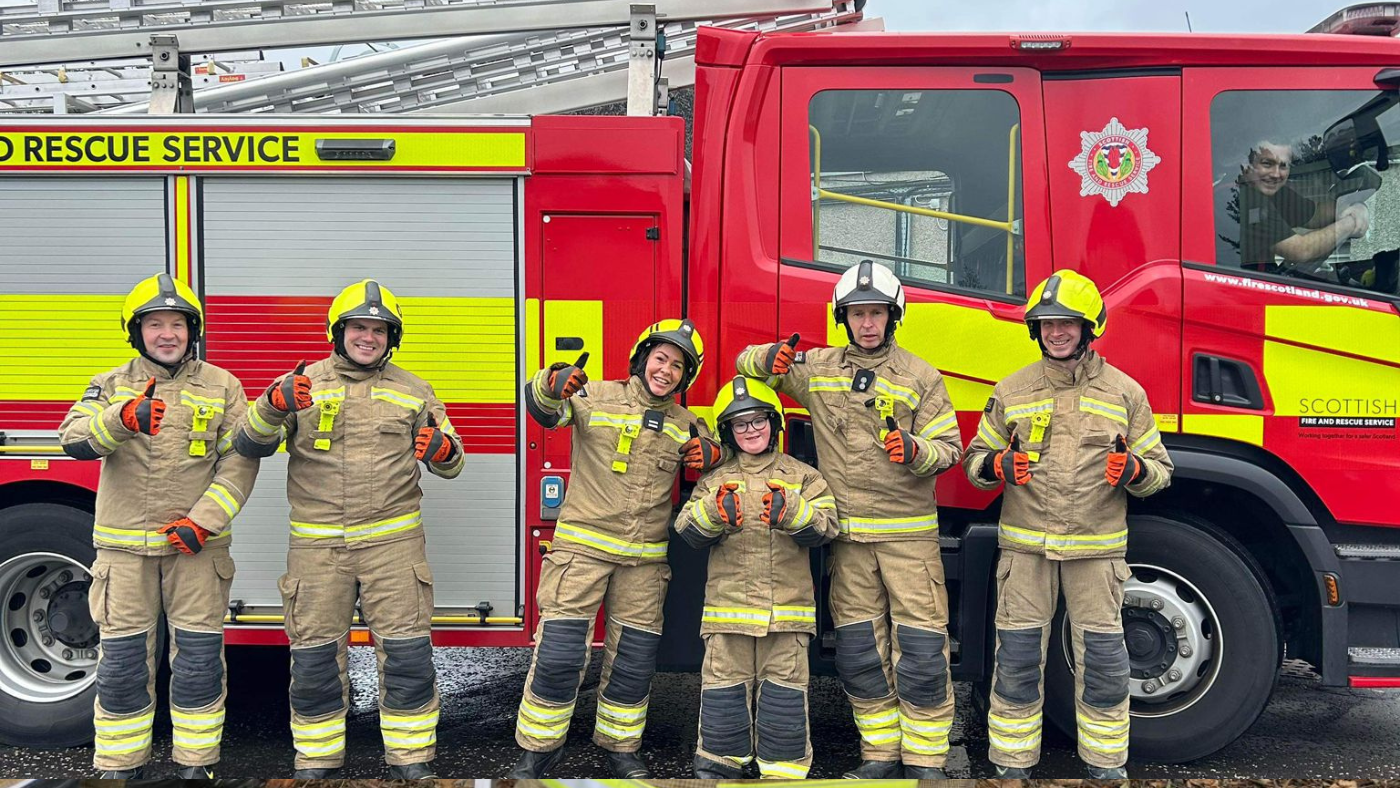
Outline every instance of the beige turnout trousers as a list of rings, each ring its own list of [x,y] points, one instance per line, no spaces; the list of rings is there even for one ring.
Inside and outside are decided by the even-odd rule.
[[[195,555],[142,555],[119,549],[98,548],[89,593],[89,610],[102,635],[97,672],[94,767],[100,771],[135,769],[150,761],[157,667],[157,622],[162,611],[166,615],[172,673],[170,691],[174,762],[186,766],[210,765],[219,762],[227,693],[222,631],[235,567],[226,545],[210,545]]]
[[[1075,664],[1075,693],[1079,756],[1088,765],[1112,769],[1126,764],[1129,727],[1129,665],[1121,619],[1124,584],[1131,572],[1122,558],[1048,559],[1043,555],[1003,550],[997,568],[996,659],[989,714],[990,761],[1000,766],[1028,768],[1038,763],[1043,723],[1044,669],[1051,624],[1061,591],[1065,596]]]

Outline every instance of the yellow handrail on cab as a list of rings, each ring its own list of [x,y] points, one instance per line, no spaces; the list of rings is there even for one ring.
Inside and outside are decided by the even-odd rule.
[[[821,136],[819,130],[813,125],[809,124],[809,133],[812,138],[814,160],[813,169],[813,189],[816,196],[812,201],[813,209],[812,227],[813,239],[813,259],[819,258],[820,244],[820,196],[821,174]]]
[[[895,203],[850,195],[819,188],[818,193],[820,197],[851,203],[858,204],[951,221],[996,229],[1011,233],[1015,233],[1015,223],[1010,221],[999,221]]]
[[[1008,200],[1007,213],[1009,222],[1015,215],[1014,206],[1015,196],[1016,168],[1016,142],[1019,129],[1019,123],[1012,125],[1009,133],[1008,152]],[[1008,231],[1007,236],[1006,265],[1006,294],[1012,294],[1014,285],[1014,232]]]
[[[35,454],[62,454],[64,450],[62,446],[52,445],[0,445],[0,453]]]

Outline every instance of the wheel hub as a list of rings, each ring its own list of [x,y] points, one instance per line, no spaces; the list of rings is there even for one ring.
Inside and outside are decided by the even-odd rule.
[[[1177,642],[1171,623],[1160,614],[1153,610],[1135,607],[1125,607],[1122,612],[1126,643],[1129,655],[1132,679],[1157,678],[1166,674],[1176,658]]]
[[[0,565],[0,685],[0,691],[24,701],[39,703],[53,703],[73,697],[90,687],[96,676],[98,630],[89,613],[87,600],[91,579],[86,568],[71,558],[51,553],[29,553],[14,557]]]

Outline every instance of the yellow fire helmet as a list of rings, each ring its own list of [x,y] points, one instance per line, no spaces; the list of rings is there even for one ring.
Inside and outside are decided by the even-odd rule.
[[[701,336],[690,319],[666,319],[653,324],[641,333],[633,347],[629,359],[629,375],[644,375],[646,358],[651,349],[658,343],[672,344],[681,350],[685,358],[685,377],[674,393],[679,394],[685,391],[694,381],[703,367],[704,355],[704,344]]]
[[[738,451],[732,432],[732,420],[743,414],[766,413],[771,427],[769,450],[777,445],[778,436],[783,428],[783,407],[777,392],[761,380],[737,375],[719,391],[713,406],[718,432],[722,443]]]
[[[1106,307],[1097,286],[1091,279],[1073,270],[1063,270],[1057,272],[1036,287],[1028,300],[1025,315],[1031,338],[1040,341],[1040,320],[1063,318],[1080,319],[1089,325],[1079,349],[1080,354],[1089,342],[1103,335],[1107,321]]]
[[[331,304],[327,318],[327,339],[332,342],[337,353],[348,358],[343,344],[345,323],[351,319],[377,320],[386,323],[388,331],[388,347],[384,356],[380,361],[380,367],[384,364],[395,349],[400,345],[403,334],[402,312],[394,294],[373,279],[366,279],[344,288]]]
[[[147,314],[160,311],[175,311],[184,314],[188,321],[190,338],[185,358],[194,356],[195,343],[201,336],[203,319],[201,302],[190,287],[167,274],[161,273],[143,280],[136,285],[125,298],[122,309],[121,321],[129,343],[143,355],[147,355],[140,328],[140,318]]]

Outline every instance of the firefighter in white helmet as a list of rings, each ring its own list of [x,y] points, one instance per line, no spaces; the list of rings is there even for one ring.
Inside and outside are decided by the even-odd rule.
[[[357,600],[378,652],[380,728],[390,779],[431,779],[439,706],[432,655],[433,576],[427,560],[421,510],[420,461],[431,474],[449,479],[459,476],[466,462],[462,444],[430,383],[388,361],[404,335],[403,314],[393,293],[372,279],[347,286],[332,302],[327,318],[327,337],[333,346],[332,356],[279,377],[253,405],[234,445],[249,456],[269,456],[284,438],[288,452],[287,492],[291,515],[287,572],[279,581],[292,657],[290,698],[297,779],[332,778],[344,763],[349,692],[345,650]]]
[[[243,387],[235,376],[196,357],[204,317],[197,295],[185,284],[164,273],[139,282],[123,302],[122,327],[140,357],[94,378],[59,429],[64,452],[77,460],[102,460],[95,512],[94,543],[97,550],[89,593],[90,613],[102,636],[97,672],[94,763],[104,779],[139,779],[150,756],[158,659],[156,625],[163,612],[170,632],[172,755],[182,779],[210,779],[220,756],[226,687],[222,629],[235,567],[229,552],[231,522],[251,492],[259,464],[233,452],[234,432],[247,407]]]
[[[805,779],[813,757],[808,725],[809,640],[816,634],[816,612],[809,549],[829,542],[838,532],[835,500],[819,471],[778,450],[783,410],[778,394],[760,380],[739,376],[724,387],[713,404],[718,432],[732,456],[699,480],[692,497],[675,522],[676,533],[695,548],[710,546],[701,633],[705,643],[698,741],[693,770],[697,779],[740,780],[744,766],[755,759],[763,778]]]
[[[508,776],[517,779],[542,778],[559,763],[590,651],[599,605],[608,611],[593,741],[607,752],[610,769],[616,778],[644,778],[650,774],[639,754],[663,621],[663,606],[671,574],[667,561],[667,532],[673,509],[673,489],[682,464],[706,472],[723,458],[719,444],[706,436],[703,424],[676,400],[694,381],[704,362],[704,343],[691,320],[667,319],[643,330],[629,355],[629,377],[623,380],[590,382],[585,372],[586,352],[573,364],[557,363],[538,372],[524,387],[524,400],[530,417],[547,429],[572,427],[570,484],[556,524],[552,546],[542,563],[537,594],[540,622],[535,633],[536,646],[518,712],[516,741],[524,751]]]
[[[1127,496],[1146,497],[1168,486],[1173,468],[1143,388],[1089,347],[1106,329],[1107,311],[1095,283],[1073,270],[1056,272],[1032,292],[1025,315],[1031,338],[1038,342],[1043,358],[997,383],[963,463],[968,480],[984,490],[1004,485],[999,528],[995,666],[988,719],[990,754],[999,778],[1025,779],[1040,757],[1044,669],[1051,622],[1062,591],[1071,625],[1079,751],[1093,779],[1126,779],[1129,721],[1129,662],[1121,619],[1124,583],[1131,575],[1125,560],[1128,539]]]
[[[738,371],[752,377],[770,377],[776,389],[800,401],[811,413],[819,462],[837,502],[841,535],[836,540],[830,602],[837,635],[836,664],[861,736],[862,763],[845,775],[857,779],[891,778],[901,776],[922,779],[943,779],[955,702],[949,677],[948,606],[938,535],[935,476],[956,464],[963,453],[957,422],[940,373],[929,363],[898,346],[893,335],[905,312],[905,294],[897,277],[885,266],[866,260],[848,269],[834,286],[832,315],[846,330],[851,344],[796,352],[797,336],[784,343],[750,346],[739,356]]]

